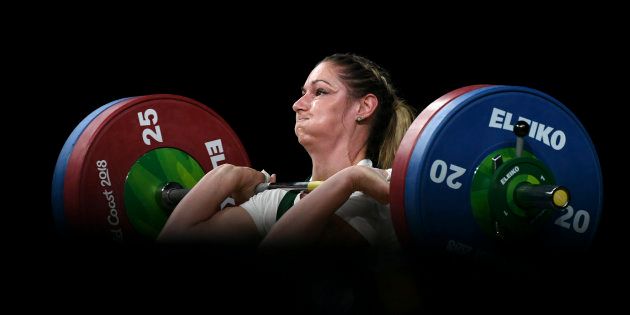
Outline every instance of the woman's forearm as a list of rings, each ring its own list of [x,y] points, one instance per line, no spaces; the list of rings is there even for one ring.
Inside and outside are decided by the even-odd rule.
[[[187,236],[195,233],[195,227],[211,218],[216,212],[220,210],[220,205],[232,192],[238,188],[239,182],[238,174],[235,170],[236,166],[224,164],[207,173],[186,195],[179,203],[172,213],[160,234],[159,239],[179,238]]]
[[[354,191],[361,191],[384,205],[389,201],[389,185],[386,171],[362,166],[351,166],[339,172],[327,180],[316,189],[310,193],[299,202],[278,221],[274,225],[261,244],[261,248],[290,247],[312,244],[318,241],[332,216],[349,198]]]
[[[311,244],[319,239],[328,221],[335,211],[345,203],[354,191],[352,182],[353,170],[349,168],[341,171],[324,182],[316,189],[306,196],[286,213],[279,221],[275,223],[270,231],[260,245],[262,248],[277,247],[295,246]]]

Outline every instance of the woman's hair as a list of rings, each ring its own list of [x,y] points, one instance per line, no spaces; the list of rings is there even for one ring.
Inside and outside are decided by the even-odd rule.
[[[373,160],[379,168],[391,168],[398,147],[404,135],[414,119],[414,110],[403,100],[397,96],[388,72],[373,62],[363,57],[352,54],[334,54],[323,59],[322,62],[330,62],[340,67],[340,78],[344,81],[350,92],[351,97],[360,98],[369,93],[375,94],[378,100],[378,106],[373,116],[373,121],[367,145],[367,157]]]

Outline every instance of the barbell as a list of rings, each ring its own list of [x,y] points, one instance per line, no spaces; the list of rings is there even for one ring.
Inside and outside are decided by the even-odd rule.
[[[513,86],[472,85],[449,92],[435,101],[419,114],[403,138],[393,163],[390,190],[390,202],[392,219],[399,241],[407,247],[433,248],[454,253],[493,252],[505,244],[526,242],[547,249],[586,249],[595,236],[602,208],[602,175],[596,151],[582,124],[563,104],[546,94],[530,88]],[[65,232],[104,237],[120,241],[155,240],[177,202],[209,171],[223,163],[245,166],[251,165],[247,153],[233,130],[216,112],[199,102],[183,96],[160,94],[127,98],[108,103],[91,113],[74,129],[61,150],[53,175],[52,202],[56,225]],[[318,184],[299,182],[258,186],[257,192],[267,189],[312,189]],[[227,199],[223,205],[234,202]]]

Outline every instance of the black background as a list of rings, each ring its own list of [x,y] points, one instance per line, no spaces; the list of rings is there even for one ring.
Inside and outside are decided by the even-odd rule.
[[[50,199],[50,184],[57,156],[70,132],[88,114],[105,103],[124,97],[160,93],[178,94],[192,98],[212,108],[228,122],[240,137],[255,168],[277,173],[281,180],[300,180],[309,174],[309,157],[295,140],[291,106],[311,68],[325,56],[337,52],[351,52],[366,56],[389,70],[401,96],[420,110],[446,92],[470,84],[495,84],[527,86],[544,92],[556,98],[575,113],[590,135],[598,152],[604,176],[605,200],[601,222],[588,263],[575,262],[565,267],[549,266],[539,288],[529,281],[513,295],[528,294],[533,290],[542,289],[542,295],[559,309],[566,307],[578,309],[579,305],[557,301],[566,299],[597,307],[614,302],[612,297],[600,297],[596,288],[621,276],[618,247],[623,246],[623,206],[617,196],[622,193],[617,177],[618,141],[624,141],[622,120],[617,114],[622,87],[614,73],[624,69],[618,38],[612,33],[618,25],[563,24],[548,16],[522,18],[523,25],[513,29],[501,29],[509,16],[495,23],[473,20],[446,31],[436,23],[416,24],[411,20],[397,28],[359,28],[360,20],[337,24],[327,22],[297,25],[292,20],[269,26],[264,18],[242,29],[231,23],[176,23],[164,18],[139,22],[128,29],[120,25],[130,22],[134,16],[124,16],[111,28],[80,29],[81,22],[41,28],[36,36],[26,37],[27,49],[22,52],[28,61],[15,81],[28,86],[28,92],[19,94],[28,101],[29,122],[46,136],[37,143],[38,171],[25,177],[38,183],[23,201],[30,209],[26,215],[27,223],[16,226],[19,256],[29,262],[40,261],[36,267],[26,267],[21,289],[32,283],[48,283],[37,292],[47,295],[67,280],[74,288],[66,293],[96,302],[106,291],[120,293],[112,298],[146,293],[154,299],[178,296],[186,307],[199,299],[217,302],[228,296],[229,305],[257,308],[240,302],[250,300],[263,303],[270,296],[265,281],[272,287],[274,283],[302,309],[310,309],[317,298],[313,288],[306,294],[296,293],[316,282],[312,271],[290,269],[301,275],[278,286],[273,273],[262,276],[251,271],[235,272],[237,267],[228,267],[229,272],[212,276],[224,264],[185,253],[177,260],[174,255],[143,248],[108,249],[104,255],[99,252],[104,246],[86,244],[66,246],[54,235]],[[408,275],[427,297],[411,298],[430,310],[467,307],[456,302],[475,299],[479,308],[485,308],[485,298],[500,293],[483,274],[465,275],[466,280],[445,284],[441,280],[454,280],[454,276],[434,277],[424,285],[426,271],[411,270]],[[370,301],[374,291],[384,290],[379,280],[367,280],[359,275],[345,277],[350,287],[366,287],[355,292],[354,310],[391,311],[383,300]],[[548,280],[556,275],[561,283],[550,288]],[[191,290],[199,282],[207,287],[205,291]],[[333,280],[333,291],[344,286]],[[226,286],[226,291],[217,289],[213,282]],[[219,294],[215,300],[201,293]],[[542,304],[539,296],[530,305]],[[178,291],[172,286],[183,286],[185,291]],[[80,288],[96,292],[94,297]],[[515,281],[524,281],[526,277],[516,276]],[[472,294],[478,287],[483,294]],[[232,294],[243,294],[243,301]],[[114,291],[100,289],[112,286]],[[251,293],[261,289],[265,294]]]

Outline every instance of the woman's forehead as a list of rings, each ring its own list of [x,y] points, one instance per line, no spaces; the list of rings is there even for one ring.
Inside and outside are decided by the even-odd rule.
[[[315,67],[311,72],[307,80],[306,84],[309,85],[319,80],[323,80],[332,84],[340,84],[341,82],[339,75],[339,67],[329,62],[322,62]]]

